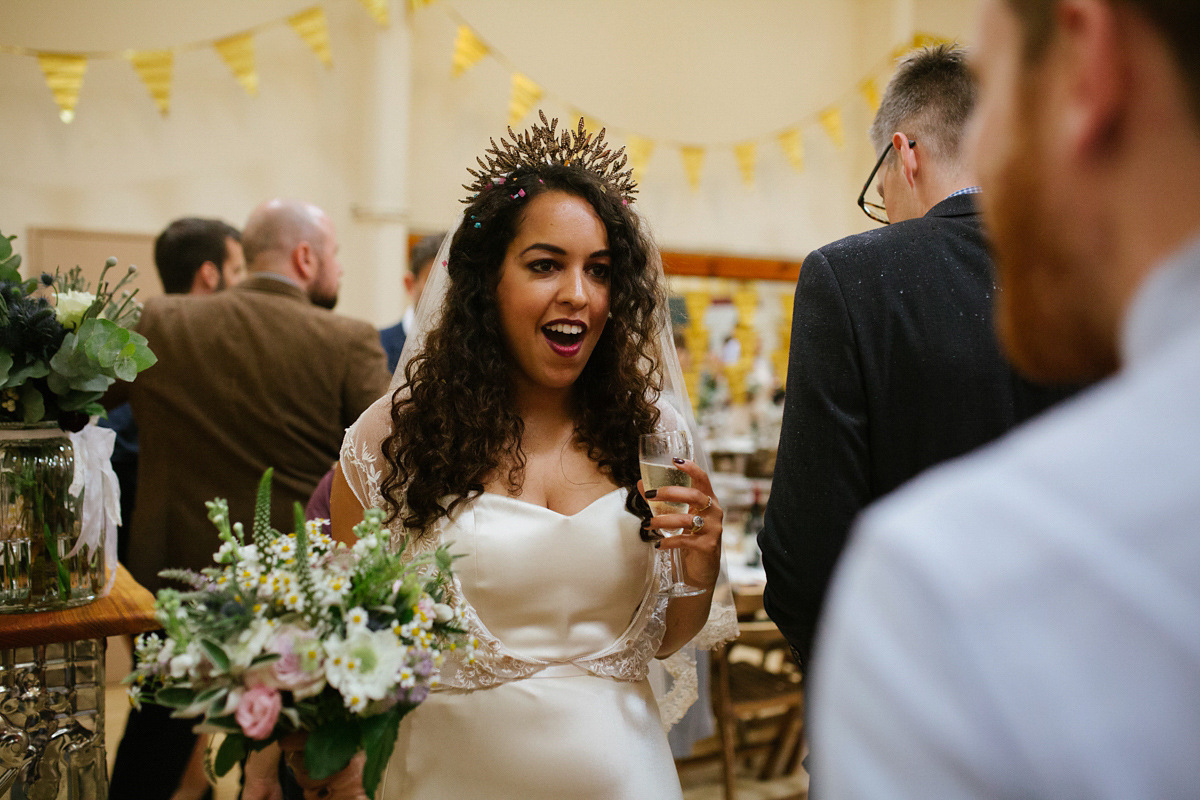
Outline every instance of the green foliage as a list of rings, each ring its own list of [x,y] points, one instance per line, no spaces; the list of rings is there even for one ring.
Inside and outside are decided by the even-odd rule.
[[[230,658],[223,648],[217,643],[207,638],[200,639],[200,644],[205,653],[215,666],[223,672],[228,672],[230,668]]]
[[[170,708],[185,708],[193,703],[197,695],[193,689],[182,687],[170,687],[159,689],[154,698],[156,703]]]
[[[360,721],[356,718],[341,718],[328,721],[310,733],[305,746],[305,766],[313,780],[323,780],[343,770],[360,747],[361,741]]]
[[[12,241],[16,239],[16,235],[8,236],[0,235],[0,282],[4,282],[22,285],[27,295],[36,285],[35,281],[23,281],[18,271],[22,261],[20,254],[15,253],[12,246]]]
[[[214,770],[217,776],[222,776],[229,772],[232,767],[242,761],[247,755],[246,738],[243,734],[227,734],[216,755],[214,763]]]
[[[304,509],[298,501],[294,503],[294,523],[297,542],[297,554],[298,564],[297,575],[300,586],[306,598],[306,606],[309,610],[308,616],[313,617],[317,599],[317,594],[311,571],[310,552],[310,543],[308,537]]]
[[[397,737],[399,725],[404,712],[398,706],[384,713],[362,719],[360,724],[363,748],[366,756],[363,772],[363,787],[368,797],[373,797],[382,777]]]
[[[50,360],[50,372],[47,382],[51,391],[61,396],[60,406],[68,410],[78,410],[88,403],[97,400],[109,386],[117,380],[132,381],[138,373],[156,363],[156,358],[149,349],[145,337],[121,327],[108,320],[92,318],[84,321],[76,331],[68,332],[59,350]]]
[[[271,487],[273,475],[273,468],[268,467],[264,472],[258,486],[256,497],[252,532],[253,542],[261,548],[265,547],[271,537],[272,530],[270,525],[271,511]]]

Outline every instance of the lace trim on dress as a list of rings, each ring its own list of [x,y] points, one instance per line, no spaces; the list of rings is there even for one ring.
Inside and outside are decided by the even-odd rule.
[[[626,630],[610,647],[599,653],[569,661],[587,673],[616,680],[636,682],[646,678],[650,664],[660,647],[666,626],[667,598],[659,593],[670,572],[667,552],[656,552],[642,602]],[[463,651],[448,652],[441,674],[441,690],[470,691],[528,678],[549,667],[561,663],[530,659],[509,651],[483,624],[473,606],[465,600],[459,580],[456,576],[447,588],[451,598],[463,605],[466,630],[478,640],[473,661],[468,661]],[[383,507],[381,455],[375,441],[383,442],[383,436],[362,436],[360,426],[364,426],[369,412],[347,430],[341,453],[341,463],[348,483],[363,507]],[[404,556],[410,559],[434,551],[442,543],[448,518],[441,518],[426,535],[410,535],[398,516],[389,525],[393,547],[404,549]],[[469,513],[469,507],[458,513]]]

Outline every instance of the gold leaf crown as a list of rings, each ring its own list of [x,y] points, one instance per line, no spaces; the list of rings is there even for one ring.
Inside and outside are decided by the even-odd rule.
[[[467,169],[475,180],[472,184],[464,184],[464,188],[473,193],[464,203],[470,203],[483,191],[504,183],[508,176],[520,168],[547,165],[564,165],[577,166],[596,175],[618,195],[631,203],[637,190],[632,174],[632,168],[626,169],[627,159],[624,147],[612,152],[605,144],[605,128],[594,136],[586,131],[584,120],[580,119],[577,130],[564,129],[560,136],[556,133],[557,117],[548,123],[544,112],[539,111],[541,122],[518,135],[508,127],[509,140],[502,137],[499,145],[491,138],[491,146],[485,153],[486,159],[476,158],[481,170]]]

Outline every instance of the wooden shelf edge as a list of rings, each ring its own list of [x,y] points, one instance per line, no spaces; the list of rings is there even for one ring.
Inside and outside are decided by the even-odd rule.
[[[136,582],[122,565],[118,565],[116,581],[109,595],[86,605],[66,610],[0,615],[0,648],[21,647],[145,632],[161,627],[154,616],[154,596],[146,589]]]

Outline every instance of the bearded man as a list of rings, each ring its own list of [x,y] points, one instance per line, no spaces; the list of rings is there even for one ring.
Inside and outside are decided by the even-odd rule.
[[[1009,357],[1030,377],[1046,381],[1104,381],[986,449],[923,477],[867,512],[836,577],[820,637],[812,704],[812,736],[824,789],[830,798],[1194,798],[1200,783],[1200,494],[1200,125],[1200,3],[1174,0],[985,0],[973,63],[982,88],[968,137],[998,263],[997,326]]]
[[[140,428],[140,466],[127,567],[140,583],[153,591],[170,584],[157,574],[165,568],[200,569],[210,565],[220,542],[203,503],[216,497],[228,498],[231,519],[251,522],[257,483],[266,468],[274,467],[272,525],[281,530],[293,529],[293,502],[305,502],[330,463],[337,459],[345,428],[386,391],[390,378],[376,329],[371,324],[333,314],[341,275],[336,230],[325,212],[310,203],[273,199],[252,212],[241,235],[249,275],[235,287],[208,296],[166,295],[148,300],[138,327],[159,360],[132,384],[119,382],[107,403],[128,399]],[[132,768],[115,771],[111,797],[163,800],[190,796],[176,786],[179,770],[137,770],[137,765],[162,755],[164,730],[149,707],[133,716],[117,758]]]

